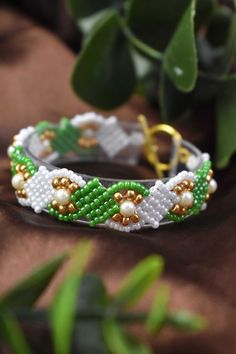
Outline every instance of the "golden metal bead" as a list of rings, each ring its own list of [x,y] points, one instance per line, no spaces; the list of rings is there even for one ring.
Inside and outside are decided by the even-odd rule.
[[[185,214],[187,210],[185,207],[181,207],[180,210],[180,214],[181,216]]]
[[[65,214],[66,212],[66,207],[62,205],[59,205],[58,211],[62,214]]]
[[[125,196],[127,199],[132,200],[134,199],[136,195],[135,191],[131,190],[128,190]]]
[[[18,198],[22,198],[22,190],[18,190],[17,189],[16,194]]]
[[[185,180],[181,183],[183,187],[183,188],[188,189],[189,187],[189,182],[190,184],[189,180]]]
[[[122,201],[123,197],[121,193],[119,192],[118,192],[114,194],[114,198],[116,202],[120,203]]]
[[[25,172],[27,169],[26,165],[19,165],[19,172]]]
[[[178,194],[178,195],[182,193],[183,191],[182,187],[179,185],[178,185],[174,187],[173,191],[177,194]]]
[[[171,213],[172,212],[177,215],[179,215],[181,208],[179,204],[177,204],[171,209]]]
[[[209,176],[212,178],[214,175],[214,173],[212,169],[210,169],[208,173],[208,177]]]
[[[69,187],[68,187],[71,193],[73,193],[78,190],[79,187],[77,183],[71,182],[73,183],[70,183]]]
[[[23,190],[25,189],[21,190],[21,197],[25,199],[26,197],[27,199],[27,195],[25,190]]]
[[[29,171],[28,173],[27,171],[23,174],[24,180],[28,180],[30,177]]]
[[[212,177],[209,175],[207,175],[206,180],[208,183],[211,181]]]
[[[120,213],[116,213],[118,214],[114,214],[112,217],[112,220],[116,222],[121,222],[123,218],[121,214]]]
[[[192,181],[190,181],[189,185],[189,189],[191,192],[194,188],[194,182]]]
[[[69,187],[70,181],[67,177],[63,177],[62,179],[61,177],[60,184],[60,185],[66,188]]]
[[[135,199],[134,202],[136,204],[138,204],[142,202],[143,200],[143,196],[140,194],[138,194]]]
[[[54,178],[54,180],[52,182],[52,186],[55,188],[59,187],[60,183],[60,179],[58,177]]]
[[[129,224],[130,218],[128,217],[123,217],[122,222],[123,226],[128,226]]]
[[[58,209],[59,206],[57,201],[55,200],[52,201],[52,206],[54,209]]]
[[[205,201],[208,202],[210,198],[210,194],[208,192],[206,195]]]
[[[135,214],[130,217],[130,218],[133,223],[138,223],[140,220],[140,218],[138,214]]]
[[[68,204],[67,209],[70,213],[74,213],[76,210],[76,206],[75,208],[74,202],[73,204],[72,202]]]
[[[18,164],[17,166],[16,164],[16,171],[19,172],[20,172],[20,167],[22,166]]]

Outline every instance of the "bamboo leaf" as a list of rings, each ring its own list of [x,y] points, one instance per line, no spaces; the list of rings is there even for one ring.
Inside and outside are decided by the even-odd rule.
[[[114,299],[114,304],[117,306],[128,306],[132,305],[138,301],[144,294],[154,281],[158,279],[162,272],[164,264],[162,257],[155,255],[153,255],[148,257],[142,261],[128,274],[124,280],[120,290],[119,290]]]
[[[111,5],[111,1],[109,0],[66,0],[66,4],[71,14],[76,20],[94,15],[96,13]]]
[[[184,92],[188,92],[192,91],[195,85],[197,78],[197,54],[195,42],[194,25],[195,6],[195,2],[196,1],[192,0],[180,21],[174,34],[166,50],[164,57],[164,68],[167,73],[174,84],[179,90]]]
[[[224,82],[220,88],[218,97],[217,102],[217,163],[218,167],[222,168],[226,166],[229,162],[231,155],[236,152],[236,141],[235,137],[236,131],[235,106],[236,88],[236,77],[234,76],[228,80]]]
[[[29,354],[32,352],[31,351],[27,343],[23,333],[18,323],[13,314],[6,310],[2,309],[1,308],[0,321],[0,332],[3,337],[3,339],[8,346],[14,354]]]
[[[160,331],[165,323],[168,311],[169,295],[169,288],[166,286],[161,286],[158,291],[153,304],[149,313],[146,324],[149,331],[153,333],[153,332],[157,332]]]
[[[136,83],[136,79],[134,65],[126,38],[123,33],[122,26],[117,12],[110,10],[103,18],[96,27],[96,28],[86,40],[85,44],[77,60],[72,77],[72,85],[76,94],[86,101],[95,106],[104,109],[111,109],[125,102],[130,97],[134,90]]]
[[[8,307],[12,309],[23,307],[29,307],[33,305],[38,299],[47,287],[51,281],[66,259],[66,254],[56,258],[41,266],[37,269],[29,276],[23,280],[15,287],[0,299],[0,306],[4,307]]]
[[[55,354],[70,354],[72,335],[74,327],[76,309],[76,305],[80,284],[81,279],[81,275],[89,257],[91,248],[91,244],[86,241],[81,241],[78,247],[75,248],[71,254],[71,265],[68,273],[66,279],[59,289],[57,293],[53,304],[50,313],[50,318],[54,344]]]

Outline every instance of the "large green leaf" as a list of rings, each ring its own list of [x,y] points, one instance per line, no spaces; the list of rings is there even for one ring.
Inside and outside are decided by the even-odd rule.
[[[127,10],[127,22],[132,31],[143,41],[154,48],[160,50],[164,49],[169,41],[183,13],[190,1],[191,0],[168,0],[168,3],[164,0],[150,0],[146,1],[140,0],[129,0]]]
[[[0,333],[3,339],[3,340],[8,346],[11,350],[12,353],[17,354],[29,354],[32,352],[31,351],[27,343],[23,333],[17,321],[12,313],[6,310],[2,309],[1,308],[0,319]]]
[[[138,301],[144,294],[154,281],[156,281],[162,272],[164,263],[162,257],[155,255],[151,255],[142,261],[126,276],[120,289],[115,296],[114,301],[115,306],[128,306],[132,305]]]
[[[194,27],[195,4],[195,0],[192,0],[190,4],[182,17],[174,34],[166,50],[164,57],[164,68],[172,81],[175,85],[180,91],[187,92],[191,91],[194,87],[196,82],[197,76],[197,55],[195,42]]]
[[[149,347],[143,343],[142,343],[132,336],[131,336],[126,332],[123,329],[113,318],[104,320],[103,329],[104,337],[108,348],[111,353],[116,354],[151,354],[151,351]]]
[[[111,0],[66,0],[66,3],[72,16],[77,20],[83,18],[88,17],[102,10],[107,7],[111,6]]]
[[[66,258],[66,254],[56,258],[47,263],[40,267],[36,270],[28,277],[22,281],[15,287],[4,296],[0,300],[0,306],[4,307],[8,307],[12,309],[16,309],[16,308],[32,306],[38,299],[47,287],[55,275],[58,270],[62,265]]]
[[[160,331],[165,323],[166,317],[167,317],[169,300],[169,288],[166,286],[161,286],[158,291],[151,309],[147,318],[147,328],[148,328],[150,332],[156,332]]]
[[[235,105],[236,99],[236,77],[234,76],[228,80],[223,83],[220,89],[217,101],[217,165],[222,168],[227,165],[233,153],[236,152],[236,121],[235,117],[236,111]]]
[[[55,354],[70,354],[72,336],[76,315],[76,305],[81,279],[81,275],[89,257],[91,248],[91,244],[86,241],[81,241],[78,247],[77,246],[71,255],[71,265],[69,271],[65,280],[59,289],[54,300],[50,313],[50,317],[53,339]]]
[[[80,54],[73,73],[72,80],[72,84],[75,91],[81,98],[87,101],[91,104],[100,108],[107,109],[111,109],[125,102],[133,92],[136,82],[134,66],[126,39],[123,34],[119,17],[116,11],[109,11],[93,32],[87,40]]]

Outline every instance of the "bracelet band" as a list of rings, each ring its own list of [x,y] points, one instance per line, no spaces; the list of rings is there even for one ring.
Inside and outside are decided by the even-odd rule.
[[[217,188],[217,184],[213,177],[209,155],[203,154],[192,144],[182,139],[181,135],[172,127],[162,124],[149,128],[145,117],[140,116],[138,123],[128,123],[120,121],[115,117],[105,118],[93,112],[75,116],[72,120],[63,117],[57,126],[46,121],[41,122],[35,127],[29,127],[20,131],[14,138],[13,144],[8,148],[8,154],[11,160],[12,182],[18,202],[23,206],[31,207],[37,213],[45,211],[62,221],[69,221],[86,223],[93,227],[99,225],[126,232],[144,227],[158,228],[162,224],[173,222],[179,222],[190,216],[195,215],[206,208],[210,195],[214,193]],[[148,161],[156,171],[158,179],[140,180],[119,180],[79,174],[65,168],[56,167],[53,163],[57,165],[66,162],[74,161],[75,156],[79,161],[110,161],[130,165],[137,165],[140,156],[143,152]],[[158,134],[164,132],[171,136],[172,142],[171,158],[169,163],[164,163],[160,161],[156,139]]]

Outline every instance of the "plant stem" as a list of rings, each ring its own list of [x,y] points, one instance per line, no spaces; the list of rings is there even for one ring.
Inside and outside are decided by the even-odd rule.
[[[141,52],[146,55],[150,57],[150,58],[158,61],[162,61],[163,57],[163,54],[154,49],[139,39],[125,26],[123,26],[124,33],[131,44]]]
[[[147,315],[146,313],[122,313],[110,311],[98,310],[79,310],[76,315],[76,320],[102,320],[108,316],[114,316],[116,320],[120,322],[131,323],[141,323],[145,322]],[[15,313],[18,319],[22,321],[27,321],[40,322],[44,323],[49,321],[49,312],[46,310],[30,310],[17,310]]]

